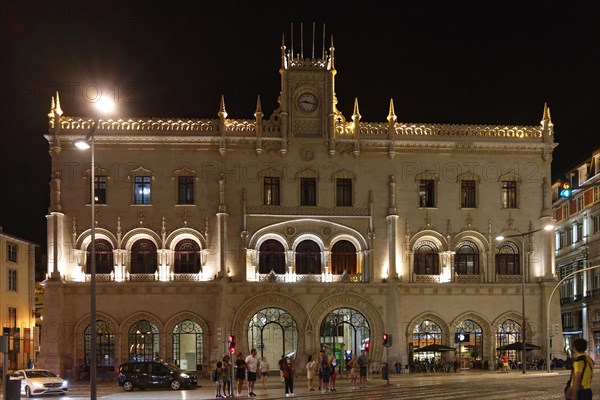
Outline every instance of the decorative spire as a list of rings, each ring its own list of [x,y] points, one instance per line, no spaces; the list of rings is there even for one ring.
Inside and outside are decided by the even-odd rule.
[[[359,111],[358,98],[355,98],[353,115],[352,116],[352,120],[355,122],[359,121],[361,119],[361,115]]]
[[[397,117],[395,114],[394,107],[393,98],[390,99],[389,113],[387,119],[389,123],[395,123],[397,119]]]
[[[550,109],[546,102],[544,104],[544,108],[542,121],[551,121]]]
[[[262,110],[260,96],[259,94],[257,98],[256,110],[254,114],[255,117],[257,117],[257,115],[259,112],[262,116]]]
[[[224,95],[221,95],[219,110],[218,115],[221,118],[227,118],[227,113],[225,107]]]
[[[55,100],[53,95],[51,98],[51,106],[50,111],[48,115],[49,117],[53,117],[54,116],[55,104]]]
[[[335,48],[334,46],[333,33],[331,36],[330,52],[330,56],[329,69],[333,70],[334,68],[335,70],[334,63],[334,52]]]
[[[63,112],[60,106],[59,92],[57,90],[56,95],[56,102],[55,113],[60,116],[62,116]]]
[[[281,67],[285,69],[287,69],[286,52],[285,40],[285,36],[283,32],[282,34],[281,53]]]

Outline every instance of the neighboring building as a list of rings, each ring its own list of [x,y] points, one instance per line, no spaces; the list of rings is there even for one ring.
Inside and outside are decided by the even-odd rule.
[[[333,44],[314,59],[291,53],[282,45],[280,107],[265,119],[259,99],[253,119],[229,119],[223,97],[215,119],[130,118],[100,121],[95,134],[95,198],[98,365],[111,370],[124,362],[161,356],[188,368],[203,368],[222,357],[229,333],[237,336],[236,348],[246,353],[254,347],[275,366],[282,354],[294,354],[300,363],[323,348],[342,357],[369,347],[372,370],[378,371],[384,358],[382,333],[393,334],[389,356],[406,364],[429,357],[453,358],[455,353],[422,353],[413,351],[430,344],[453,346],[464,367],[493,366],[498,347],[521,340],[522,298],[525,302],[527,342],[544,347],[530,353],[535,359],[544,355],[546,326],[560,322],[559,298],[553,303],[550,322],[542,316],[551,289],[556,285],[553,232],[536,231],[552,220],[550,165],[555,145],[549,109],[545,108],[540,126],[415,124],[399,123],[391,101],[386,122],[362,122],[357,100],[349,119],[336,108],[334,54]],[[48,217],[49,279],[45,281],[44,325],[59,329],[43,337],[41,351],[44,365],[70,376],[76,367],[89,363],[91,202],[90,153],[76,150],[72,142],[88,135],[93,120],[63,115],[58,96],[52,100],[47,138],[52,158],[51,202]],[[521,235],[498,243],[494,239],[498,233]],[[456,333],[468,333],[466,342],[456,342]],[[531,231],[535,247],[523,238]],[[552,353],[561,355],[561,344],[555,345]]]
[[[12,370],[25,367],[29,358],[35,359],[35,336],[35,320],[33,316],[34,304],[34,291],[35,283],[34,278],[36,253],[39,248],[38,245],[4,232],[0,226],[0,321],[2,321],[2,335],[8,336],[10,349],[7,355],[8,370]],[[2,361],[0,356],[0,366]]]
[[[563,335],[565,351],[569,349],[573,340],[581,337],[589,341],[589,351],[594,353],[596,359],[600,358],[600,268],[591,268],[600,265],[600,149],[596,149],[591,156],[568,172],[553,184],[553,206],[556,222],[556,266],[560,279],[567,278],[562,284],[560,290]],[[559,196],[560,187],[562,182],[568,182],[574,190],[571,201]],[[591,269],[578,273],[572,273],[585,268]]]

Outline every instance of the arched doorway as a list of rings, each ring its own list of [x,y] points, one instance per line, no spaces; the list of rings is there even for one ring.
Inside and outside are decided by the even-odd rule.
[[[203,335],[202,328],[196,322],[189,320],[185,320],[178,323],[174,328],[172,333],[173,347],[173,360],[182,370],[200,370],[203,362]]]
[[[471,320],[464,320],[456,327],[455,342],[455,346],[457,349],[457,354],[461,368],[482,368],[483,350],[483,335],[481,326],[477,323]]]
[[[357,255],[355,246],[350,242],[346,240],[342,240],[335,243],[332,248],[331,255],[331,274],[343,274],[344,272],[348,274],[357,274]]]
[[[277,365],[282,355],[287,355],[295,356],[298,350],[298,329],[297,324],[292,315],[286,311],[278,308],[266,308],[257,312],[251,319],[248,326],[248,349],[244,349],[248,354],[252,348],[256,348],[258,353],[259,358],[266,357],[267,361],[273,368]]]
[[[285,263],[285,248],[278,240],[270,239],[262,243],[259,249],[259,274],[268,274],[272,271],[276,274],[285,274],[286,270]]]
[[[441,356],[442,351],[419,351],[417,350],[430,345],[442,345],[442,331],[440,326],[432,320],[425,320],[415,326],[413,331],[412,346],[411,351],[415,350],[413,354],[409,354],[409,358],[417,364],[421,362],[430,362],[432,358],[435,360],[436,356],[439,360]]]
[[[115,337],[114,328],[109,324],[101,320],[96,320],[96,364],[99,369],[114,370],[115,358]],[[84,358],[86,367],[89,367],[91,355],[91,324],[89,324],[84,331]]]
[[[510,319],[506,319],[502,324],[498,325],[496,332],[496,348],[518,342],[521,340],[521,325],[515,321]],[[506,352],[510,362],[517,363],[517,355],[518,351],[514,350],[502,351]]]
[[[370,335],[370,326],[368,321],[362,313],[350,308],[339,308],[330,312],[323,320],[320,327],[320,341],[321,349],[330,355],[335,355],[339,361],[338,364],[340,367],[345,366],[345,361],[353,355],[360,355],[360,351],[369,347]]]
[[[141,320],[132,325],[128,334],[128,345],[129,361],[151,361],[159,355],[159,332],[157,326],[146,320]]]

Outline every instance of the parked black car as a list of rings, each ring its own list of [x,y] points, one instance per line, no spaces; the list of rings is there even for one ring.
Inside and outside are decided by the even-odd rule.
[[[138,388],[167,387],[176,390],[197,385],[197,377],[195,373],[186,372],[180,369],[176,366],[165,362],[156,362],[151,361],[147,362],[136,362],[121,364],[118,371],[118,385],[122,387],[126,391],[130,391],[137,387]]]

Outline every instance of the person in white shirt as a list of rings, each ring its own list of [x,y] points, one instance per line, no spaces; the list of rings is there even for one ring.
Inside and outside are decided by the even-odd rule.
[[[257,378],[258,366],[258,360],[256,357],[257,353],[256,349],[252,349],[250,355],[246,357],[245,362],[247,371],[248,391],[248,396],[251,397],[256,396],[254,392],[253,392],[255,384]]]

